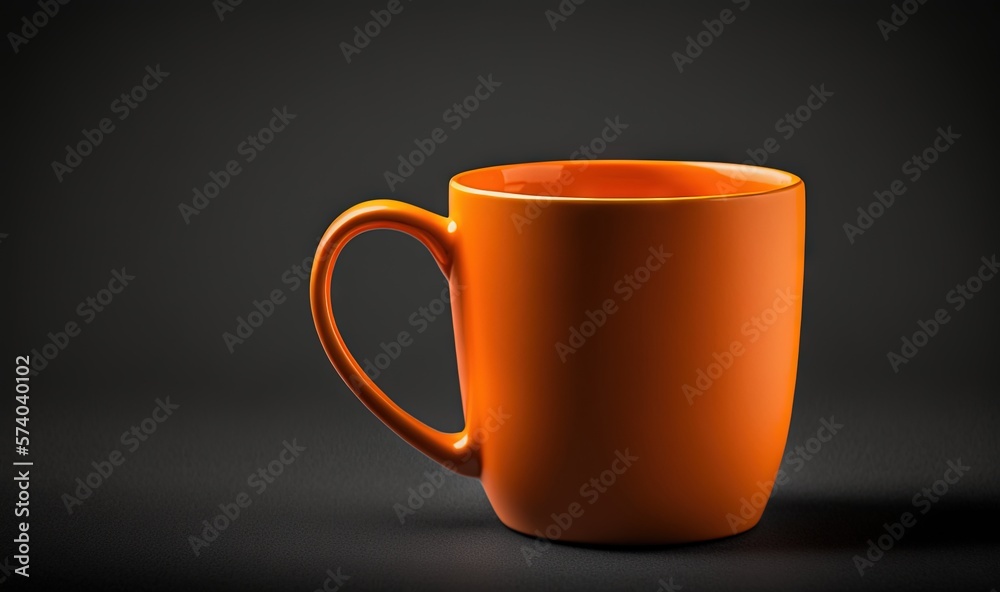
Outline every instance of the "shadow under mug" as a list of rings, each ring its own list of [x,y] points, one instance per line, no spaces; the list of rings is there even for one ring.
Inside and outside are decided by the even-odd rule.
[[[320,340],[334,367],[361,401],[391,429],[426,455],[463,475],[479,478],[500,521],[516,531],[553,540],[601,544],[660,544],[705,540],[743,532],[759,522],[781,460],[790,423],[798,355],[804,258],[805,190],[800,178],[778,170],[737,164],[659,161],[559,161],[498,166],[460,173],[451,180],[448,218],[398,201],[376,200],[354,206],[335,220],[319,243],[311,278],[311,307]],[[457,433],[444,433],[422,423],[398,406],[369,378],[346,347],[334,318],[330,288],[336,257],[351,238],[372,229],[394,229],[414,236],[428,248],[449,282],[465,428]]]

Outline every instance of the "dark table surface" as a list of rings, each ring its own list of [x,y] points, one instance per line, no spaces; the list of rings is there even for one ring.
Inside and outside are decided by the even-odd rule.
[[[321,395],[292,388],[273,390],[273,399],[250,408],[240,403],[243,395],[190,391],[161,392],[180,408],[132,454],[120,443],[117,435],[149,414],[151,400],[130,392],[117,399],[129,412],[95,416],[81,399],[38,421],[47,425],[37,437],[46,444],[32,487],[38,508],[33,524],[34,575],[41,581],[100,583],[108,589],[136,589],[128,582],[142,582],[143,589],[315,590],[323,586],[327,570],[349,576],[348,589],[483,589],[654,590],[671,581],[687,590],[751,589],[756,590],[988,590],[1000,584],[1000,541],[996,529],[1000,483],[994,452],[998,444],[996,411],[956,411],[946,404],[927,404],[902,416],[894,405],[872,402],[837,403],[842,392],[800,392],[788,448],[805,444],[819,427],[819,419],[832,417],[845,427],[805,463],[785,464],[790,481],[776,492],[759,525],[745,534],[707,543],[646,548],[601,548],[555,544],[528,565],[521,548],[534,540],[505,528],[494,515],[477,481],[453,474],[402,524],[394,509],[438,467],[388,431],[356,401],[340,406],[351,395],[331,376],[330,392]],[[59,498],[113,449],[122,449],[126,461],[70,516]],[[861,577],[852,559],[906,510],[917,515],[917,523]],[[234,522],[195,557],[189,540],[242,491],[253,499]],[[277,458],[287,439],[306,449],[260,494],[247,486],[247,476]],[[912,497],[945,474],[948,460],[959,460],[971,469],[922,515]]]

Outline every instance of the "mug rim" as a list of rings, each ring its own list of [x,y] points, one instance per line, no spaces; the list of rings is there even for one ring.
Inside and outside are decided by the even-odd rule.
[[[538,161],[503,164],[472,169],[458,173],[450,179],[449,188],[473,195],[520,200],[548,200],[619,203],[624,202],[658,202],[721,199],[763,196],[796,188],[804,184],[803,180],[795,174],[783,170],[751,164],[704,161],[654,160],[632,159],[601,159],[589,160],[568,160]],[[683,166],[709,169],[737,180],[731,173],[738,170],[752,171],[741,180],[754,180],[752,175],[757,175],[757,182],[768,176],[773,179],[783,176],[783,182],[765,182],[773,186],[754,191],[723,193],[709,193],[694,195],[633,197],[599,196],[549,195],[538,193],[520,193],[479,188],[468,183],[465,179],[474,175],[496,170],[522,168],[545,165],[557,165],[577,167],[636,166],[651,168],[659,166]]]

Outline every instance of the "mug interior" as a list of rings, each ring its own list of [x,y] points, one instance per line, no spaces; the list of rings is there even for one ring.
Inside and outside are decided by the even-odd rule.
[[[703,162],[612,160],[571,160],[494,166],[461,173],[452,178],[451,185],[470,193],[513,198],[617,199],[698,199],[757,195],[790,187],[802,182],[797,176],[779,170],[751,165]]]

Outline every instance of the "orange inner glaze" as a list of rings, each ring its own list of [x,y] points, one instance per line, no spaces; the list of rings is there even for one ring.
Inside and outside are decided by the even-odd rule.
[[[355,206],[336,219],[321,241],[312,274],[311,299],[317,330],[330,360],[357,396],[394,431],[432,458],[465,475],[479,477],[501,522],[520,532],[562,541],[622,544],[674,543],[709,539],[739,533],[757,524],[781,459],[790,420],[795,381],[801,312],[805,216],[804,184],[796,176],[771,169],[741,165],[647,161],[571,161],[494,167],[458,174],[451,182],[448,218],[399,202],[381,199]],[[465,427],[454,435],[432,429],[402,410],[366,376],[344,344],[331,309],[330,282],[337,255],[351,237],[378,227],[408,232],[426,245],[450,282]]]
[[[463,189],[541,197],[616,198],[666,198],[728,196],[762,193],[800,182],[796,176],[778,170],[742,165],[728,165],[720,163],[627,161],[586,161],[578,160],[489,167],[462,173],[453,178],[452,185]]]

